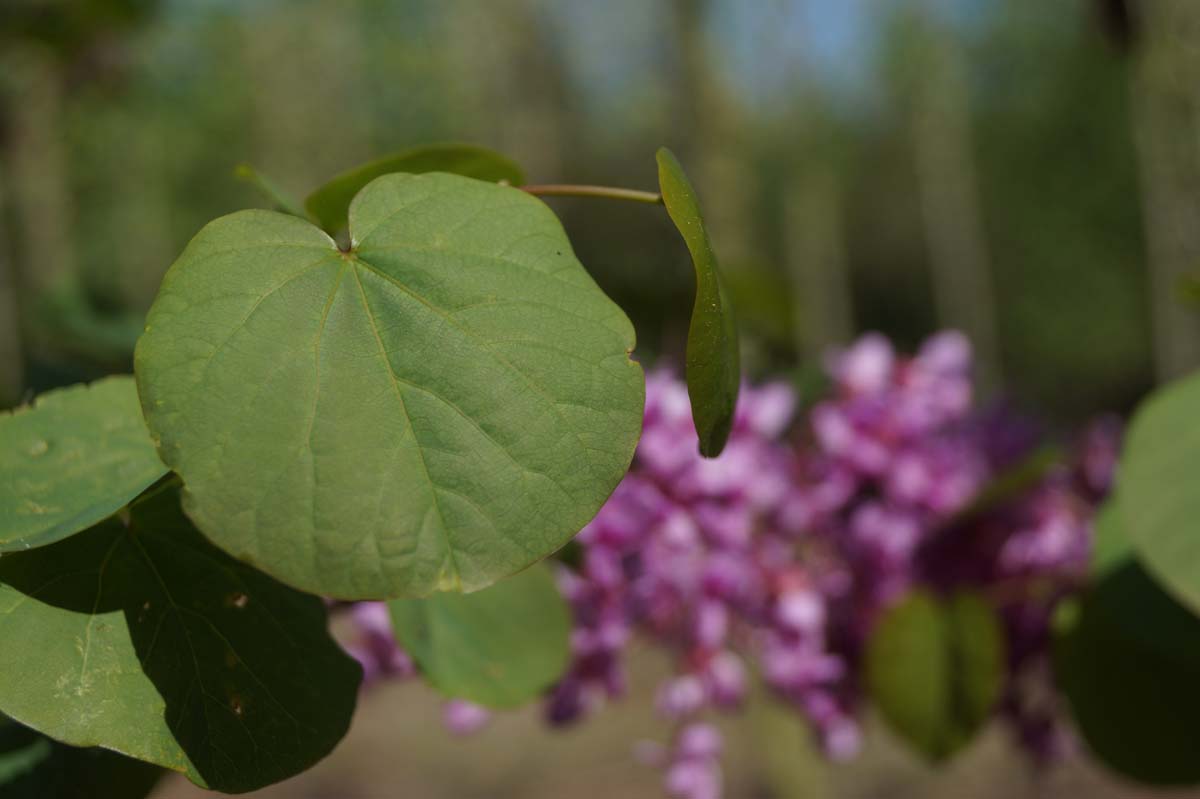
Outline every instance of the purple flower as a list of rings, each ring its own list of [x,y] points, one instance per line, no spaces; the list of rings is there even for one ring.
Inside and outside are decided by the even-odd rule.
[[[444,726],[454,735],[470,735],[480,730],[490,721],[491,715],[487,709],[461,699],[452,699],[443,704],[442,715]]]
[[[685,384],[666,369],[647,374],[644,430],[629,473],[576,540],[581,552],[573,567],[558,565],[558,586],[572,608],[571,664],[565,676],[547,692],[543,713],[551,725],[574,723],[625,692],[624,653],[635,636],[665,650],[674,669],[658,688],[655,708],[677,729],[671,746],[656,746],[648,759],[665,769],[665,788],[672,797],[715,799],[721,794],[720,735],[703,717],[738,708],[746,697],[748,672],[759,673],[772,694],[806,720],[829,759],[853,758],[861,746],[859,681],[864,641],[880,612],[915,587],[983,589],[999,599],[1010,660],[1001,715],[1036,756],[1066,751],[1068,737],[1055,702],[1034,701],[1054,694],[1049,668],[1050,618],[1056,602],[1076,588],[1089,555],[1093,508],[1109,489],[1119,449],[1120,423],[1104,418],[1083,433],[1076,457],[984,513],[973,506],[982,491],[1040,444],[1036,427],[1001,405],[985,413],[972,409],[971,348],[965,336],[951,330],[929,338],[912,357],[902,356],[879,334],[867,334],[827,362],[833,390],[802,415],[787,384],[743,385],[728,445],[716,460],[700,457]],[[394,643],[383,604],[361,602],[353,612],[360,635],[349,647],[371,675],[412,673],[412,664]],[[465,731],[486,722],[486,710],[456,701],[445,706],[448,727]],[[1036,579],[1038,591],[1020,590]]]

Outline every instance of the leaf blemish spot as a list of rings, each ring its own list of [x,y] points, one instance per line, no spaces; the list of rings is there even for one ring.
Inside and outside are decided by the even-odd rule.
[[[47,452],[49,448],[48,442],[42,439],[38,439],[32,443],[28,450],[28,454],[32,457],[39,457]]]

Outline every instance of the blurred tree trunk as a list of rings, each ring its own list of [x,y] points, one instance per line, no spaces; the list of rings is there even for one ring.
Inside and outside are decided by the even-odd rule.
[[[1148,0],[1139,6],[1144,34],[1143,46],[1133,83],[1136,145],[1138,150],[1151,277],[1150,295],[1156,373],[1161,381],[1177,377],[1200,367],[1200,314],[1182,303],[1178,289],[1183,278],[1200,274],[1200,45],[1200,4],[1193,0]]]
[[[915,77],[910,117],[916,175],[939,323],[965,332],[971,340],[976,353],[977,381],[984,392],[998,385],[1001,370],[996,324],[996,311],[989,255],[978,194],[965,63],[949,31],[940,30],[938,22],[922,11],[920,31],[925,56]]]
[[[300,198],[320,182],[371,157],[367,143],[371,140],[371,105],[364,93],[363,43],[359,17],[333,4],[296,4],[285,9],[253,11],[243,13],[245,73],[253,78],[253,119],[256,141],[254,166]],[[305,58],[293,58],[294,52],[304,50]]]
[[[761,256],[760,248],[755,246],[755,221],[752,199],[760,193],[756,173],[748,158],[754,144],[748,139],[745,113],[712,66],[714,44],[706,34],[706,24],[711,5],[710,0],[671,0],[671,32],[678,48],[675,84],[670,90],[673,109],[667,142],[693,176],[711,234],[723,266],[734,269]]]
[[[498,20],[507,51],[503,66],[497,74],[502,80],[496,95],[501,103],[488,125],[500,125],[503,150],[517,154],[530,175],[536,174],[547,180],[573,180],[568,171],[569,161],[588,157],[583,150],[583,134],[575,126],[571,105],[572,92],[566,81],[567,70],[559,44],[545,11],[534,0],[503,0],[503,12]]]
[[[464,105],[473,112],[478,138],[520,162],[531,182],[572,182],[566,151],[569,141],[572,159],[583,159],[583,132],[577,129],[570,106],[572,93],[565,80],[566,68],[548,14],[536,0],[496,0],[485,5],[457,0],[446,3],[446,37],[455,47],[450,66],[452,79],[457,78],[458,90],[464,92]]]
[[[852,295],[848,261],[844,245],[843,190],[836,170],[821,161],[807,165],[789,184],[785,191],[783,206],[785,225],[784,258],[793,292],[792,303],[796,320],[795,333],[797,352],[810,362],[817,363],[831,347],[844,345],[854,334]]]
[[[120,309],[145,310],[151,305],[163,275],[175,257],[171,225],[171,197],[166,165],[168,155],[160,132],[164,127],[151,122],[131,132],[133,141],[114,149],[114,157],[109,165],[108,178],[114,188],[114,197],[107,209],[109,228],[115,240],[113,263],[102,265],[102,277],[117,294],[113,299]]]
[[[13,83],[18,87],[9,110],[10,128],[4,144],[5,171],[10,181],[8,199],[12,204],[16,227],[13,231],[21,304],[32,302],[64,277],[75,272],[75,254],[72,238],[74,211],[69,181],[69,164],[63,137],[62,113],[63,86],[57,64],[47,53],[44,57],[31,48],[25,58],[10,60]]]
[[[13,268],[11,247],[7,234],[7,209],[4,182],[0,179],[0,409],[14,406],[21,401],[24,388],[24,358],[21,342],[21,329],[18,296],[18,288]]]

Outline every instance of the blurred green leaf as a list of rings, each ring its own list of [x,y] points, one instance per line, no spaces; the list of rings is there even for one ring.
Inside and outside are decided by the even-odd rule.
[[[273,207],[273,209],[295,216],[306,219],[308,215],[298,203],[272,181],[261,174],[248,164],[239,164],[235,169],[234,173],[236,177],[254,186]]]
[[[0,536],[0,552],[17,551],[50,544],[85,529],[117,511],[169,471],[159,459],[142,417],[133,377],[117,375],[94,383],[50,391],[38,397],[33,405],[0,415]]]
[[[892,731],[932,761],[942,761],[965,746],[986,721],[1000,693],[1004,674],[1005,648],[1002,628],[996,612],[980,597],[962,592],[943,602],[924,592],[915,592],[881,616],[867,644],[866,681],[873,701]]]
[[[0,712],[65,744],[103,747],[183,773],[200,786],[231,792],[252,790],[300,773],[326,755],[344,735],[354,709],[361,670],[329,636],[322,600],[293,591],[214,549],[181,514],[177,490],[167,488],[133,504],[128,521],[111,519],[56,545],[0,557]]]
[[[443,694],[495,708],[517,707],[536,698],[562,675],[569,661],[570,611],[559,591],[549,567],[544,562],[473,594],[441,593],[422,599],[392,601],[389,605],[397,638],[406,651],[414,658],[427,680]]]
[[[163,773],[161,768],[97,748],[81,749],[60,744],[0,715],[0,796],[8,799],[142,799],[149,794]]]
[[[1125,565],[1134,555],[1132,544],[1123,532],[1118,503],[1115,497],[1111,497],[1098,508],[1093,520],[1093,535],[1090,571],[1093,581],[1097,581]]]
[[[669,215],[683,238],[691,255],[695,271],[696,291],[688,337],[686,378],[701,454],[707,457],[717,457],[724,447],[732,426],[740,382],[739,347],[735,317],[701,213],[695,191],[675,156],[667,148],[660,148],[657,157],[660,190]]]
[[[488,149],[471,145],[444,143],[413,148],[396,153],[341,173],[311,193],[305,201],[305,207],[320,227],[332,235],[346,227],[351,200],[371,181],[385,174],[442,172],[460,175],[488,182],[504,182],[516,186],[525,182],[524,174],[520,167],[505,156]]]
[[[1133,779],[1149,784],[1179,786],[1200,783],[1200,760],[1196,756],[1194,725],[1200,714],[1200,621],[1161,589],[1134,558],[1119,523],[1123,515],[1110,507],[1097,521],[1095,573],[1099,579],[1078,604],[1056,618],[1055,665],[1057,683],[1066,696],[1077,727],[1090,750],[1109,767]]]
[[[144,314],[139,311],[107,313],[98,308],[77,275],[71,273],[41,295],[34,304],[33,315],[38,338],[43,340],[54,352],[78,361],[88,362],[103,367],[108,371],[127,371],[135,344],[144,327]]]
[[[1176,291],[1180,301],[1194,308],[1200,308],[1200,276],[1194,275],[1186,275],[1179,278]]]
[[[641,429],[645,377],[630,357],[635,334],[625,314],[601,292],[574,255],[559,220],[541,201],[516,189],[448,174],[395,174],[376,179],[355,199],[349,218],[356,249],[341,253],[327,235],[300,219],[266,211],[243,211],[208,224],[171,269],[152,308],[135,359],[143,408],[164,458],[185,481],[189,515],[216,544],[295,587],[347,599],[416,597],[442,590],[477,590],[523,569],[560,548],[592,518],[628,469]]]
[[[1168,591],[1196,610],[1200,610],[1200,373],[1170,384],[1154,392],[1137,410],[1128,430],[1118,476],[1121,519],[1142,564],[1162,582]]]

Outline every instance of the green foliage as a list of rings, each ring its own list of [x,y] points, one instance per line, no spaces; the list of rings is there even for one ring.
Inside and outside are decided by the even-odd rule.
[[[318,598],[299,594],[221,553],[203,539],[180,512],[177,491],[167,487],[134,504],[125,519],[110,519],[64,542],[0,558],[0,711],[58,741],[77,746],[101,746],[183,773],[199,785],[230,792],[252,790],[296,774],[326,755],[345,733],[354,707],[361,670],[327,634],[325,609]]]
[[[0,546],[0,552],[21,550],[49,544],[78,532],[111,515],[166,473],[143,422],[132,377],[111,377],[86,386],[76,386],[42,394],[33,405],[0,415]]]
[[[1200,380],[1198,374],[1173,383],[1155,393],[1140,406],[1129,428],[1119,473],[1121,520],[1143,565],[1164,583],[1168,591],[1195,610],[1200,610],[1200,446]]]
[[[396,174],[377,179],[360,194],[349,211],[353,250],[341,253],[328,236],[301,219],[265,211],[245,211],[219,219],[199,233],[165,278],[134,359],[144,412],[165,461],[184,478],[188,513],[218,546],[293,586],[342,598],[420,597],[436,590],[476,590],[524,568],[562,546],[594,515],[627,470],[640,431],[644,386],[641,368],[629,359],[635,336],[627,318],[598,288],[578,262],[556,216],[538,200],[518,190],[457,176]]]
[[[1200,670],[1200,620],[1162,590],[1134,558],[1119,523],[1125,517],[1110,504],[1096,525],[1095,583],[1082,600],[1059,613],[1055,655],[1056,679],[1068,700],[1078,730],[1093,753],[1111,768],[1138,781],[1158,785],[1186,785],[1200,782],[1200,763],[1195,752],[1194,721],[1200,714],[1200,689],[1195,682]]]
[[[0,796],[12,799],[143,799],[157,783],[162,773],[160,768],[98,748],[83,749],[62,745],[0,715]]]
[[[735,317],[701,213],[695,191],[675,156],[664,147],[657,152],[659,182],[663,201],[671,218],[684,240],[691,255],[695,271],[696,293],[688,335],[686,381],[702,455],[715,458],[723,449],[732,426],[740,381],[739,348]]]
[[[444,172],[491,182],[506,182],[511,185],[521,185],[525,180],[523,172],[519,166],[505,156],[482,147],[458,144],[435,144],[405,150],[352,169],[337,176],[310,194],[304,203],[307,211],[320,227],[332,235],[346,227],[352,200],[371,181],[386,174]]]
[[[451,145],[412,150],[344,174],[310,196],[306,213],[248,166],[239,172],[288,213],[245,211],[215,220],[198,233],[163,280],[135,352],[135,374],[45,394],[33,407],[0,417],[0,552],[0,784],[6,795],[142,797],[165,767],[215,791],[247,792],[296,775],[328,753],[348,729],[362,672],[329,636],[323,603],[295,588],[346,599],[390,598],[395,633],[437,690],[492,707],[513,707],[535,698],[559,679],[569,663],[571,613],[543,559],[564,545],[592,518],[627,471],[640,433],[645,387],[630,323],[580,265],[556,216],[532,194],[500,183],[524,181],[516,165],[489,150]],[[703,454],[716,456],[730,431],[738,388],[736,328],[693,191],[673,155],[658,154],[664,202],[695,260],[697,291],[688,350],[688,383]],[[657,202],[658,194],[582,186],[586,193]],[[345,248],[304,217],[307,212],[333,232],[348,226]]]
[[[561,676],[569,661],[570,612],[547,565],[541,564],[473,594],[442,593],[423,599],[397,600],[389,603],[397,639],[419,666],[426,679],[442,693],[490,707],[512,708],[533,700]]]
[[[1002,684],[1005,659],[1003,632],[996,612],[979,596],[961,593],[943,602],[924,592],[915,592],[882,615],[868,643],[864,676],[872,698],[890,728],[929,760],[940,761],[960,750],[984,724],[999,695]]]

